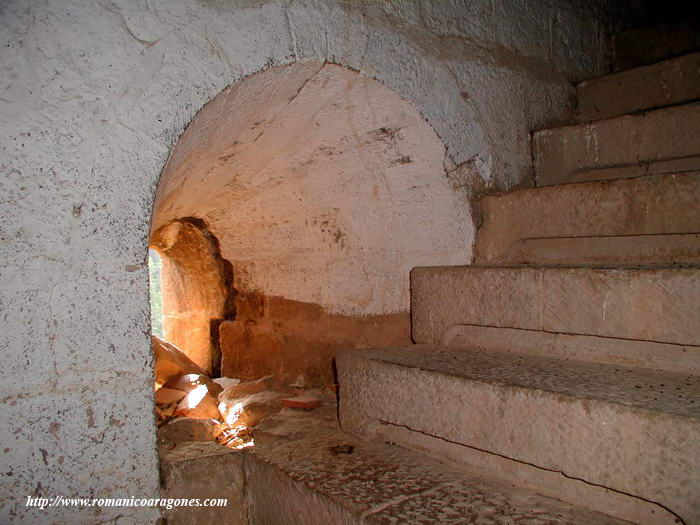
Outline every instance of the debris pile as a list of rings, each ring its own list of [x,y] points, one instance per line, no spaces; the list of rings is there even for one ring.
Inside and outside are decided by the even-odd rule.
[[[153,335],[152,342],[155,358],[155,398],[159,445],[171,448],[178,443],[189,441],[214,441],[232,448],[242,448],[252,444],[251,429],[263,420],[285,408],[310,410],[320,405],[322,398],[335,403],[335,388],[312,391],[282,386],[272,375],[253,381],[242,383],[236,378],[212,378],[175,346]]]

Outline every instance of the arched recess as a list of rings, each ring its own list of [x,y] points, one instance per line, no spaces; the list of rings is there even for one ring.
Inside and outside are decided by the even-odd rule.
[[[269,69],[246,78],[221,92],[196,115],[172,151],[157,191],[152,228],[153,239],[166,227],[185,218],[197,218],[218,241],[222,258],[231,264],[235,294],[235,315],[219,324],[222,374],[246,379],[274,373],[290,383],[316,385],[333,381],[332,359],[338,349],[405,344],[410,343],[410,316],[409,273],[414,266],[467,264],[473,234],[468,202],[462,190],[451,185],[444,168],[445,147],[437,135],[410,103],[376,80],[337,65],[313,62]]]

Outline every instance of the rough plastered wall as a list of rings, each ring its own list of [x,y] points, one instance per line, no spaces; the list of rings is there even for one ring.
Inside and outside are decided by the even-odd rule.
[[[198,110],[230,84],[270,66],[310,60],[335,62],[377,79],[414,106],[447,147],[444,163],[454,184],[488,184],[499,188],[521,183],[531,176],[528,131],[566,117],[573,93],[567,81],[601,74],[607,62],[608,42],[604,34],[605,2],[480,0],[472,1],[304,1],[182,0],[48,1],[6,0],[0,3],[0,171],[1,222],[0,293],[4,366],[0,410],[0,522],[145,522],[157,518],[157,511],[139,508],[39,509],[25,507],[27,496],[154,496],[159,488],[155,446],[146,254],[154,191],[171,147]]]

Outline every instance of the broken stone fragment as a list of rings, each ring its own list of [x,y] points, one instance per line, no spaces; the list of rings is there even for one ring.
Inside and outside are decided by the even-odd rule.
[[[320,400],[314,397],[310,396],[298,396],[291,398],[285,398],[281,400],[281,403],[284,407],[296,409],[301,409],[308,410],[316,408],[322,404]]]
[[[178,390],[188,393],[201,386],[205,386],[208,392],[215,398],[223,391],[223,388],[218,384],[213,381],[207,376],[203,374],[186,374],[182,376],[172,378],[163,386],[167,388]]]
[[[219,396],[220,400],[240,398],[241,397],[266,391],[272,389],[274,385],[274,376],[266,376],[258,380],[241,383],[227,387]]]
[[[179,402],[186,394],[186,392],[180,390],[164,387],[158,388],[155,393],[155,401],[157,405],[168,405],[175,402]]]
[[[186,374],[205,374],[205,371],[188,358],[183,352],[173,345],[153,335],[151,339],[155,362],[154,366],[155,370],[155,379],[157,383],[164,384],[172,378]]]
[[[176,408],[173,415],[177,416],[181,416],[199,419],[219,419],[219,415],[217,399],[211,394],[205,384],[201,384],[188,393],[179,403]]]
[[[185,417],[178,417],[168,422],[160,427],[157,432],[158,440],[162,442],[179,443],[189,441],[214,441],[221,431],[221,423],[213,419],[200,419]]]
[[[240,379],[225,377],[220,377],[218,378],[213,378],[212,381],[218,384],[224,389],[240,384]]]
[[[282,395],[276,392],[270,391],[259,392],[239,397],[231,397],[227,395],[228,389],[219,397],[219,411],[225,423],[234,426],[239,426],[254,427],[262,420],[267,417],[280,411],[281,407],[279,401]]]

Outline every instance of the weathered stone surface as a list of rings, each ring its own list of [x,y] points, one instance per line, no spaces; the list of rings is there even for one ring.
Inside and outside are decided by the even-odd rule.
[[[240,382],[236,384],[226,387],[223,391],[219,393],[219,397],[221,400],[237,398],[266,391],[271,389],[277,384],[277,379],[272,376],[266,376],[254,381]]]
[[[198,419],[186,417],[178,417],[167,422],[159,427],[157,433],[158,440],[161,442],[174,443],[179,443],[195,441],[214,441],[221,428],[221,422],[211,419]]]
[[[374,441],[397,444],[449,464],[459,465],[476,474],[507,480],[513,485],[530,489],[539,494],[574,503],[579,506],[596,509],[628,522],[649,525],[678,525],[677,516],[655,503],[610,490],[606,487],[588,484],[579,479],[566,477],[561,472],[546,469],[450,441],[424,433],[414,431],[406,427],[384,423],[380,423],[373,428],[375,435]]]
[[[156,404],[161,405],[167,405],[171,403],[180,401],[186,394],[187,392],[173,388],[161,387],[155,391],[155,400]]]
[[[243,454],[215,443],[191,442],[181,444],[164,455],[161,460],[162,483],[161,498],[188,499],[198,498],[202,500],[223,498],[227,500],[226,506],[205,506],[196,507],[182,506],[161,510],[168,524],[195,525],[205,523],[225,523],[235,525],[248,524],[247,513],[247,502],[245,496],[245,482],[243,468]]]
[[[155,379],[157,383],[164,384],[171,379],[187,374],[205,374],[205,371],[188,358],[183,352],[173,345],[155,336],[151,336],[151,340],[154,357]]]
[[[640,178],[571,184],[521,190],[483,198],[479,204],[481,222],[475,247],[475,262],[482,264],[584,264],[599,265],[622,264],[687,264],[700,262],[700,236],[697,231],[700,220],[700,172],[683,174],[646,176]]]
[[[178,390],[189,393],[197,388],[202,386],[206,387],[207,392],[216,398],[224,390],[221,386],[206,375],[202,374],[195,374],[193,373],[171,378],[164,386],[167,388]]]
[[[532,264],[559,266],[567,266],[571,265],[609,267],[635,266],[654,267],[699,265],[700,261],[700,234],[670,234],[662,235],[608,237],[554,238],[544,239],[522,239],[514,243],[503,258],[502,262],[509,265]]]
[[[206,223],[200,219],[176,217],[175,221],[168,223],[151,234],[151,248],[156,249],[161,259],[161,277],[163,328],[169,340],[187,354],[189,358],[209,374],[218,372],[220,364],[220,353],[215,336],[217,323],[231,314],[232,295],[230,264],[221,257],[218,240],[208,229]]]
[[[577,86],[578,104],[576,118],[580,122],[604,119],[622,115],[700,99],[700,52],[687,55],[654,64],[585,81]]]
[[[443,346],[506,351],[575,360],[654,369],[683,374],[696,374],[700,367],[700,346],[691,346],[607,337],[553,333],[543,331],[471,325],[453,325],[446,330],[440,342]]]
[[[46,513],[22,505],[41,479],[44,495],[154,495],[158,487],[153,422],[153,370],[149,331],[146,254],[154,193],[173,144],[197,112],[221,90],[267,67],[294,62],[331,61],[377,79],[412,105],[447,145],[446,161],[459,164],[479,153],[475,176],[508,185],[528,172],[531,160],[526,133],[566,116],[571,102],[570,78],[588,78],[604,72],[610,47],[602,32],[607,18],[590,4],[568,0],[536,7],[543,15],[525,23],[512,15],[510,4],[494,11],[479,11],[478,21],[453,2],[437,2],[431,27],[446,28],[441,20],[465,20],[449,29],[455,36],[436,36],[417,8],[418,3],[322,1],[296,2],[193,2],[181,0],[150,4],[129,0],[116,4],[68,1],[38,3],[2,2],[1,49],[3,92],[0,110],[3,173],[0,184],[3,241],[0,247],[3,324],[0,346],[9,366],[3,389],[3,424],[19,414],[21,425],[2,428],[6,451],[0,459],[0,521],[33,522],[48,518]],[[105,508],[93,521],[151,522],[154,509]],[[50,519],[69,523],[94,517],[81,509],[57,509]],[[537,38],[528,26],[548,18],[557,23],[537,26]],[[533,58],[524,58],[520,50],[544,50]],[[115,378],[128,387],[124,393],[113,388]],[[511,8],[532,13],[529,3]],[[90,406],[94,411],[94,427],[86,412]],[[61,429],[52,434],[59,412]],[[553,47],[539,45],[538,39],[553,43]],[[38,445],[48,452],[44,462]]]
[[[260,421],[282,409],[280,402],[283,395],[276,392],[267,391],[250,394],[239,397],[232,397],[229,395],[223,395],[219,397],[218,409],[222,419],[228,424],[235,426],[239,425],[249,427],[255,427]]]
[[[640,115],[630,115],[573,126],[539,131],[533,134],[533,150],[537,185],[542,186],[586,180],[595,180],[609,176],[598,177],[594,169],[618,166],[643,165],[686,157],[696,157],[700,155],[700,144],[695,133],[700,125],[700,104],[687,104],[656,110]],[[699,169],[695,166],[689,169]]]
[[[690,523],[700,519],[700,499],[695,488],[700,482],[700,411],[700,377],[518,354],[417,345],[409,348],[386,349],[342,353],[337,360],[341,390],[340,416],[343,429],[364,436],[372,436],[380,423],[402,426],[411,430],[527,463],[664,505]]]
[[[296,396],[298,397],[285,398],[281,399],[281,403],[284,407],[296,409],[301,409],[308,410],[316,408],[321,405],[321,401],[317,398],[309,396]]]
[[[212,378],[212,381],[220,385],[224,390],[229,387],[237,385],[240,383],[240,380],[236,378],[224,377],[220,377],[218,378]]]
[[[218,403],[217,398],[210,394],[205,385],[200,385],[188,393],[178,404],[173,415],[199,419],[219,419]]]
[[[416,453],[394,446],[363,441],[338,430],[334,410],[308,412],[282,413],[267,420],[255,433],[256,447],[246,456],[245,466],[251,503],[250,513],[253,523],[325,524],[330,523],[456,523],[513,524],[551,523],[584,524],[622,523],[611,517],[547,498],[491,477],[458,470]]]
[[[274,374],[284,379],[287,384],[300,383],[299,386],[321,386],[333,380],[331,363],[336,351],[341,348],[354,347],[392,346],[410,343],[410,317],[407,311],[383,315],[352,315],[334,314],[316,304],[303,303],[278,297],[266,297],[256,293],[241,293],[237,298],[237,320],[222,322],[219,328],[222,357],[222,373],[246,380],[258,378],[264,375]]]
[[[417,343],[438,343],[448,327],[457,324],[472,324],[486,326],[524,329],[653,341],[700,347],[700,310],[691,306],[700,303],[700,270],[687,268],[656,269],[522,268],[439,267],[435,268],[416,268],[411,272],[413,336]]]
[[[624,70],[650,64],[700,49],[700,33],[697,29],[700,25],[700,19],[696,15],[679,17],[673,21],[631,29],[620,33],[614,36],[614,56],[613,67],[615,71]]]

